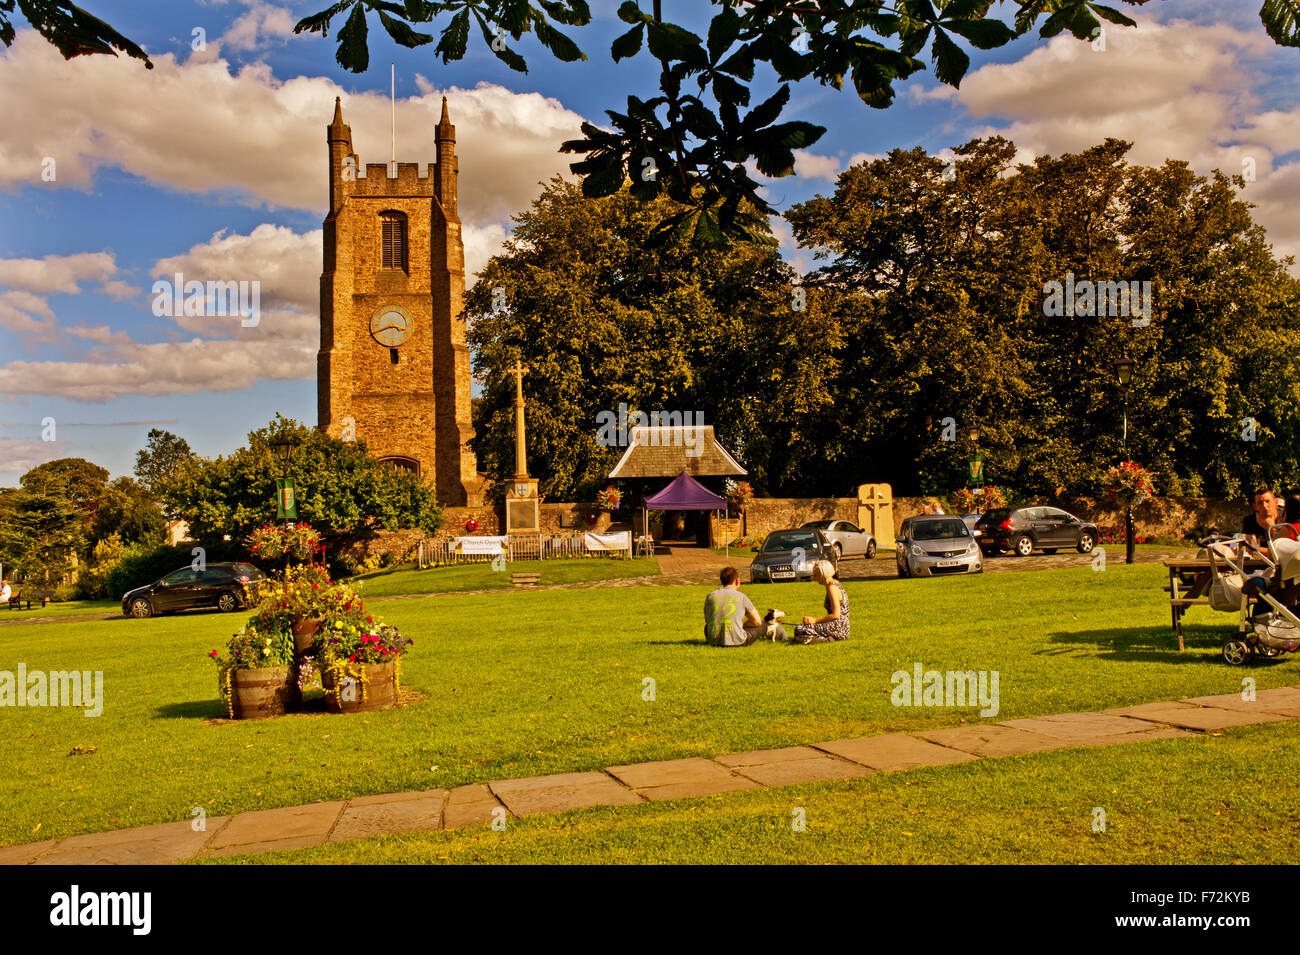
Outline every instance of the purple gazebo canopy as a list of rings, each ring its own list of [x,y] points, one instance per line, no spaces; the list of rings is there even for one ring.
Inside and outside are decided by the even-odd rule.
[[[680,475],[659,492],[646,500],[644,506],[652,510],[722,510],[726,508],[726,501],[703,486],[683,470]]]

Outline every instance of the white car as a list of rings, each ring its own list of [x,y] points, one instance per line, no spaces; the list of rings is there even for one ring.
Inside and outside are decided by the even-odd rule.
[[[877,546],[874,537],[868,532],[859,528],[848,520],[828,520],[804,523],[801,528],[820,530],[831,542],[840,558],[861,556],[869,559],[874,558]]]

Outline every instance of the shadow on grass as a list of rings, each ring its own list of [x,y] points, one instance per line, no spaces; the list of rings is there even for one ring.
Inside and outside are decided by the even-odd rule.
[[[210,699],[206,700],[172,703],[163,705],[155,709],[155,715],[160,718],[179,719],[209,719],[225,717],[227,713],[225,705],[219,700]]]
[[[1226,665],[1222,657],[1222,647],[1235,631],[1226,627],[1185,625],[1183,629],[1185,650],[1179,652],[1176,635],[1168,628],[1116,628],[1052,633],[1049,638],[1057,646],[1035,651],[1039,656],[1070,653],[1072,647],[1082,650],[1090,649],[1095,656],[1111,660],[1149,662],[1157,661],[1170,663]],[[1287,654],[1276,658],[1255,657],[1247,666],[1253,667],[1273,665],[1285,661]]]

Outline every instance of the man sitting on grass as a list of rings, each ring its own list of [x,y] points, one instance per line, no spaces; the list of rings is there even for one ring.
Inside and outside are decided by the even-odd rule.
[[[744,646],[771,636],[772,640],[787,641],[787,631],[774,621],[765,623],[748,597],[740,592],[739,573],[735,567],[727,566],[720,571],[721,587],[707,594],[704,607],[706,643],[718,646]]]

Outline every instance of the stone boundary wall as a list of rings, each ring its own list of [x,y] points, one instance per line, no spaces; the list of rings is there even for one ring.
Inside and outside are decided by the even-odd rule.
[[[1226,533],[1237,532],[1250,508],[1244,502],[1182,497],[1154,497],[1133,508],[1139,537],[1194,538],[1213,526]],[[811,521],[839,519],[857,521],[857,498],[829,497],[825,498],[759,498],[745,511],[744,526],[746,535],[765,534]],[[547,534],[582,532],[588,530],[600,533],[632,525],[611,520],[611,515],[590,503],[543,502],[540,507],[542,533]],[[453,536],[465,535],[465,521],[472,517],[478,521],[477,535],[504,534],[504,517],[493,507],[446,507],[442,535]],[[1104,499],[1076,498],[1044,501],[1040,503],[1060,507],[1100,526],[1123,526],[1124,510]],[[391,553],[398,559],[416,547],[423,534],[416,529],[382,533],[353,547],[348,551],[360,559],[376,554]],[[907,517],[921,513],[938,499],[933,497],[894,497],[893,504],[895,531]],[[591,513],[599,514],[595,525],[587,525],[586,516]]]

